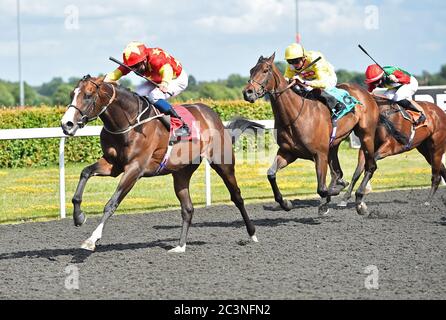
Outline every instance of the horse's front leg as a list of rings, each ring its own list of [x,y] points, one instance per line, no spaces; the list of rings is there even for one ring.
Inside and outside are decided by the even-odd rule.
[[[365,163],[365,159],[364,152],[360,149],[359,153],[358,154],[358,161],[357,166],[355,170],[350,184],[342,199],[342,200],[338,205],[338,207],[346,207],[348,201],[351,197],[352,192],[354,187],[359,179],[364,170]]]
[[[316,154],[314,158],[318,184],[317,188],[317,192],[321,197],[321,203],[318,208],[318,214],[322,216],[328,213],[329,211],[328,203],[331,201],[331,197],[328,191],[326,184],[326,177],[328,166],[328,158],[326,153],[321,153]],[[324,204],[324,198],[326,201]]]
[[[339,144],[329,149],[329,164],[331,175],[331,181],[329,187],[329,194],[333,196],[339,195],[340,192],[350,184],[343,179],[343,172],[339,162],[338,153],[339,148],[340,144]]]
[[[297,157],[280,149],[279,149],[272,165],[267,172],[267,176],[274,194],[275,201],[279,203],[282,208],[287,211],[291,210],[293,206],[291,201],[283,199],[283,197],[278,187],[276,180],[276,172],[285,167],[297,159]]]
[[[105,206],[103,215],[99,225],[94,231],[90,237],[82,243],[81,248],[92,251],[94,251],[96,246],[96,242],[101,239],[104,226],[107,221],[113,214],[121,202],[142,175],[144,171],[140,168],[139,164],[135,164],[125,170],[123,175],[115,192]]]
[[[83,193],[87,182],[90,177],[95,176],[110,176],[112,173],[113,165],[111,164],[103,158],[101,158],[95,163],[84,168],[81,173],[77,188],[73,197],[72,202],[74,207],[73,212],[73,218],[75,226],[78,227],[85,223],[86,218],[80,207],[82,200]]]

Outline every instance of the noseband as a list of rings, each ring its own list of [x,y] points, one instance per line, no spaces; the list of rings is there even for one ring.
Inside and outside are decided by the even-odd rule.
[[[267,77],[266,75],[262,83],[259,82],[251,78],[248,81],[248,83],[252,85],[254,88],[254,84],[256,84],[260,89],[259,91],[255,90],[254,89],[254,93],[256,97],[256,99],[263,97],[264,95],[268,93],[272,94],[275,91],[271,90],[267,90],[266,87],[266,86],[272,75],[272,69],[271,65],[268,64],[269,67]]]

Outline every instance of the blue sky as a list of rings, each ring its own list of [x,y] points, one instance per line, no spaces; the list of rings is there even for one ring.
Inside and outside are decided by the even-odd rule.
[[[30,84],[37,85],[56,76],[67,77],[91,74],[106,73],[116,67],[107,57],[121,58],[122,50],[130,40],[138,40],[153,46],[162,47],[183,63],[185,69],[199,81],[222,79],[233,73],[248,75],[250,69],[261,55],[267,56],[276,51],[276,60],[283,60],[284,48],[295,40],[295,0],[144,0],[21,0],[23,78]],[[371,61],[356,47],[359,42],[383,65],[397,65],[419,75],[423,71],[438,72],[441,65],[446,63],[445,45],[446,25],[446,1],[374,0],[365,1],[357,0],[308,1],[299,0],[299,27],[302,37],[302,44],[309,50],[320,50],[337,69],[363,71]],[[18,80],[17,53],[16,0],[0,0],[0,78],[13,81]]]

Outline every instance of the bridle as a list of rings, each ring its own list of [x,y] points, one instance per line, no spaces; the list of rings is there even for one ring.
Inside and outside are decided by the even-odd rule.
[[[295,85],[296,85],[296,81],[293,81],[284,88],[279,90],[276,90],[272,89],[268,90],[267,91],[266,86],[268,82],[273,75],[273,71],[271,63],[267,63],[268,67],[268,73],[265,77],[263,82],[261,83],[251,78],[247,82],[252,85],[254,88],[253,84],[255,84],[260,87],[261,91],[258,91],[254,89],[254,93],[256,97],[256,99],[260,98],[267,94],[278,96]]]
[[[69,105],[68,108],[73,108],[80,113],[81,117],[77,124],[82,129],[88,122],[93,121],[98,118],[101,114],[105,112],[108,107],[112,104],[116,97],[116,91],[115,87],[111,84],[102,82],[101,84],[98,84],[92,80],[91,80],[89,75],[83,77],[81,81],[88,81],[96,86],[96,91],[93,99],[85,109],[84,111],[72,104]],[[108,102],[105,106],[103,106],[101,110],[98,114],[94,116],[90,116],[91,112],[96,109],[97,100],[99,97],[100,87],[104,84],[110,85],[112,87],[113,93]]]
[[[266,86],[268,82],[273,75],[273,71],[271,63],[267,63],[268,67],[268,73],[265,77],[264,81],[261,83],[255,80],[250,78],[248,81],[254,88],[253,84],[257,84],[260,87],[261,91],[253,90],[256,97],[256,99],[263,97],[267,93],[274,96],[276,98],[299,82],[296,80],[290,82],[285,88],[278,90],[271,89],[267,91]],[[297,121],[301,114],[305,103],[306,97],[301,95],[302,99],[302,104],[299,112],[296,118],[289,122],[285,127],[289,127]]]

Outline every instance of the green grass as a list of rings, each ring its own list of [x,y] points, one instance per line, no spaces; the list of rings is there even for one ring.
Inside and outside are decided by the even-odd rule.
[[[0,169],[0,223],[8,223],[52,219],[57,219],[59,215],[59,189],[58,166],[40,168]],[[378,169],[373,180],[373,191],[401,188],[430,186],[430,167],[416,150],[401,155],[388,158],[378,162]],[[145,178],[139,181],[118,208],[116,214],[145,212],[153,210],[177,209],[180,205],[174,194],[172,176]],[[272,192],[266,177],[266,172],[274,157],[274,149],[269,156],[261,157],[255,161],[245,159],[253,153],[244,154],[237,151],[236,177],[246,203],[266,201],[273,201]],[[314,162],[299,160],[278,173],[278,183],[284,196],[291,198],[295,197],[316,196],[316,180]],[[88,182],[84,194],[82,208],[88,214],[101,214],[104,206],[116,188],[119,178],[93,177]],[[78,182],[80,173],[85,164],[68,163],[66,167],[66,204],[67,216],[71,216],[72,210],[71,200]],[[201,165],[193,177],[191,183],[191,197],[196,207],[205,205],[204,165]],[[212,170],[212,204],[230,203],[229,193],[220,178]],[[349,180],[356,166],[357,151],[343,146],[340,151],[340,160],[346,179]]]

